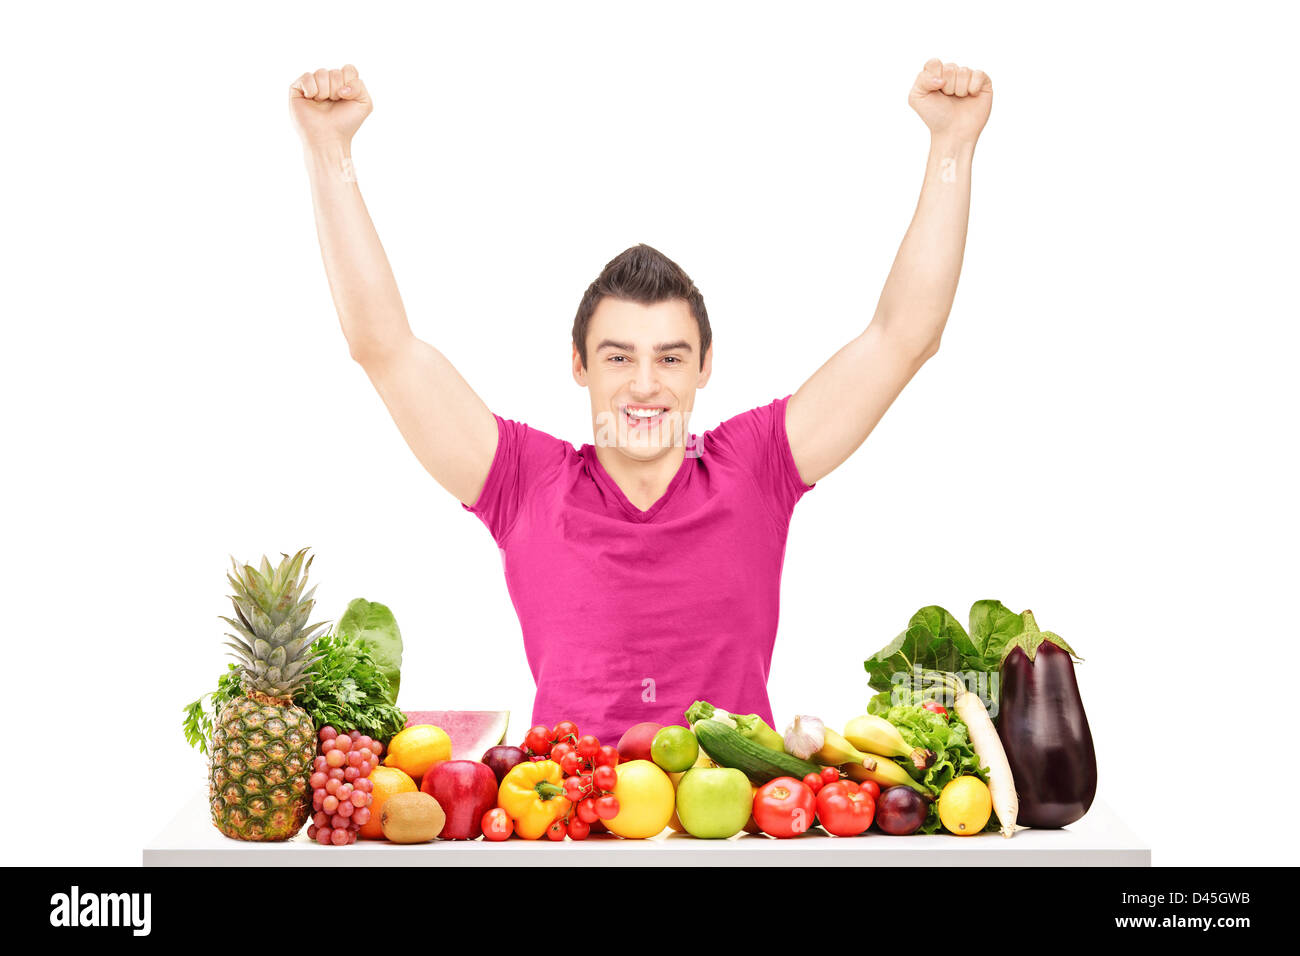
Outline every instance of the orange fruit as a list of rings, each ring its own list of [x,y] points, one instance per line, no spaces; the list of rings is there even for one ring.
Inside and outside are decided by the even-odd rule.
[[[398,768],[418,783],[426,772],[435,764],[452,759],[452,744],[449,735],[439,727],[426,724],[407,727],[394,736],[388,746],[387,754],[384,760],[384,766]]]
[[[369,778],[373,785],[370,819],[360,828],[359,833],[362,838],[375,839],[384,839],[381,822],[383,806],[390,797],[398,793],[418,792],[418,787],[411,777],[399,769],[381,766],[373,768]]]

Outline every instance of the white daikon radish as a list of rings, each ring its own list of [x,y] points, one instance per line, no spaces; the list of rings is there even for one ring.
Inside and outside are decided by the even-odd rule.
[[[1018,798],[1011,769],[996,729],[982,701],[978,696],[967,691],[962,681],[954,679],[946,683],[954,695],[954,709],[968,727],[973,748],[982,763],[988,767],[993,808],[998,818],[1002,835],[1008,838],[1015,833],[1018,810]]]

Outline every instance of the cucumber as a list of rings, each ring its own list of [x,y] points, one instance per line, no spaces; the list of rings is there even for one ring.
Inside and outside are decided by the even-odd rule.
[[[693,729],[701,747],[718,766],[740,769],[755,784],[762,784],[781,776],[789,776],[800,780],[809,773],[820,773],[821,767],[788,754],[765,747],[743,736],[736,730],[716,720],[706,719],[693,724]]]

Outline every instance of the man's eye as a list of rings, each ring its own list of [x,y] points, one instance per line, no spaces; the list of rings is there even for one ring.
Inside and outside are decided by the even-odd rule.
[[[670,363],[679,363],[680,359],[675,356],[666,356],[664,360]]]
[[[611,356],[610,361],[613,362],[622,362],[625,357],[620,355],[614,355],[616,356]]]

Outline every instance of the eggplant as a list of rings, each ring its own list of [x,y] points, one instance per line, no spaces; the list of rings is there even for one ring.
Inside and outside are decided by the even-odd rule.
[[[1025,611],[1025,631],[1009,643],[1001,663],[1001,694],[998,714],[997,731],[1011,769],[1019,802],[1018,823],[1033,828],[1062,828],[1080,819],[1089,809],[1096,793],[1097,771],[1093,742],[1074,672],[1073,651],[1057,635],[1039,631],[1031,612]]]

